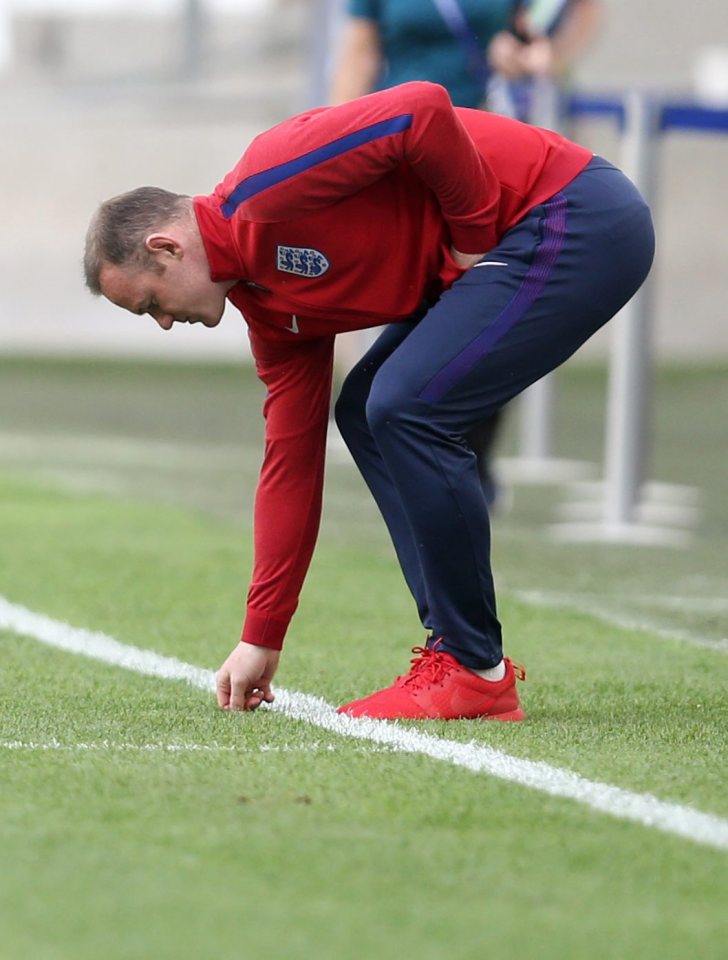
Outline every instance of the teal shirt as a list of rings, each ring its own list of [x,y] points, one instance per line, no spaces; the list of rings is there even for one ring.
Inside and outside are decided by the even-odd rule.
[[[380,88],[414,80],[427,80],[439,83],[447,89],[455,106],[478,107],[484,97],[483,79],[473,67],[462,43],[450,31],[433,0],[348,0],[348,15],[374,21],[379,29],[385,66],[379,82]],[[509,27],[514,7],[514,0],[458,0],[459,5],[483,53],[483,64],[486,68],[485,51],[494,34]]]

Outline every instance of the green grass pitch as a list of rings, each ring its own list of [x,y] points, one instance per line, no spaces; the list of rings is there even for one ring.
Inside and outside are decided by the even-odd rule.
[[[0,960],[229,960],[253,953],[276,960],[471,960],[499,956],[544,960],[723,960],[728,942],[728,852],[599,813],[579,804],[430,759],[339,736],[272,711],[230,716],[217,710],[210,695],[179,682],[150,678],[45,646],[7,629],[0,636]],[[55,619],[203,667],[216,668],[238,638],[250,565],[250,505],[260,458],[262,389],[245,366],[4,359],[0,366],[0,597]],[[527,664],[526,724],[431,723],[411,725],[443,738],[476,743],[728,819],[728,510],[724,412],[728,407],[728,369],[718,366],[660,369],[655,378],[649,474],[656,479],[701,487],[703,512],[693,540],[681,548],[557,544],[545,533],[565,492],[557,488],[516,488],[513,509],[493,521],[494,561],[508,653]],[[402,670],[422,635],[374,507],[350,463],[331,458],[320,542],[278,675],[279,685],[338,703],[381,686]],[[603,428],[604,370],[576,365],[559,375],[559,455],[600,461]],[[516,429],[513,416],[502,450],[513,453]]]

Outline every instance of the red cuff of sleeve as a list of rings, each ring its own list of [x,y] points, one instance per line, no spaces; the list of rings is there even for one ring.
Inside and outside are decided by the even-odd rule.
[[[259,611],[248,609],[241,637],[241,641],[275,650],[282,650],[283,642],[289,623],[288,619],[282,620],[273,618],[269,614]]]
[[[486,253],[497,245],[497,236],[494,227],[485,227],[478,225],[457,224],[450,221],[448,224],[453,247],[460,252],[468,254]]]

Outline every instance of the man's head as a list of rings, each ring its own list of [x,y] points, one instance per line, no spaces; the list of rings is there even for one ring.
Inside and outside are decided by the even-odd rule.
[[[211,280],[207,258],[190,197],[153,187],[142,187],[111,199],[101,205],[92,219],[87,232],[84,265],[87,287],[96,295],[102,295],[117,305],[138,315],[150,314],[163,329],[170,329],[175,322],[200,322],[211,328],[218,324],[224,311],[226,294],[234,282],[221,283]]]

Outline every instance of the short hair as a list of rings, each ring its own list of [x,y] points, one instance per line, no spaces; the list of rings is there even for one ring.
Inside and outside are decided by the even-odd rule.
[[[187,215],[189,196],[174,193],[157,187],[144,186],[112,198],[101,204],[92,218],[87,231],[84,258],[84,268],[86,287],[96,295],[101,294],[100,275],[105,264],[126,265],[156,269],[155,262],[145,247],[145,239],[152,232]]]

